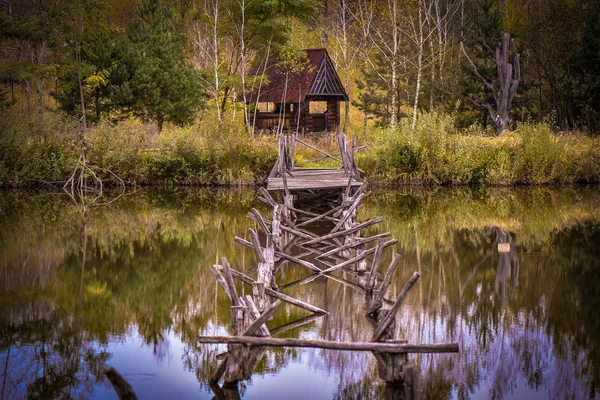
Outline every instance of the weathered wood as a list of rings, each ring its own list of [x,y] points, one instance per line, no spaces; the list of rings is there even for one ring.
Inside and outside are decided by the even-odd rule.
[[[326,217],[334,213],[343,207],[342,205],[335,207],[324,213],[299,224],[297,224],[297,227],[299,227],[310,224],[325,218]]]
[[[285,196],[289,196],[290,194],[290,192],[287,181],[287,176],[286,178],[285,173],[282,177],[283,184]]]
[[[320,274],[326,274],[345,267],[359,261],[363,259],[367,256],[375,252],[375,248],[367,250],[360,254],[346,261],[321,271]],[[384,248],[397,243],[397,239],[393,239],[386,242],[381,246]]]
[[[265,247],[262,252],[265,260],[264,262],[259,262],[257,268],[257,278],[253,286],[253,293],[259,310],[264,310],[268,304],[268,300],[265,292],[266,288],[271,287],[273,279],[274,263],[274,249],[271,247]]]
[[[322,217],[322,219],[324,219],[336,222],[340,220],[337,218],[329,217],[327,216],[323,217],[323,214],[320,214],[300,209],[299,209],[295,207],[290,207],[290,210],[300,214],[303,214],[312,217]]]
[[[321,272],[321,269],[317,267],[312,263],[308,261],[302,260],[299,258],[280,252],[275,252],[275,255],[279,257],[283,258],[298,265],[305,267],[313,271],[317,272]]]
[[[454,353],[459,351],[458,343],[426,344],[402,344],[382,342],[348,342],[286,338],[259,337],[245,336],[202,336],[197,339],[199,344],[215,343],[242,344],[254,346],[295,347],[323,348],[327,349],[353,351],[373,351],[387,353]]]
[[[345,135],[341,134],[337,134],[339,135],[337,136],[339,149],[341,156],[341,161],[343,165],[344,170],[347,172],[349,171],[349,167],[347,158],[346,147]]]
[[[260,242],[257,234],[253,229],[249,228],[249,232],[252,240],[251,247],[254,251],[258,261],[263,263],[267,261],[266,260],[263,254],[263,250],[260,244]],[[237,237],[236,238],[235,236],[234,241],[236,241]]]
[[[377,218],[373,219],[360,224],[350,229],[339,231],[323,236],[313,239],[305,243],[308,245],[318,243],[330,239],[342,236],[345,236],[358,231],[379,223],[383,221],[382,216]]]
[[[347,244],[328,251],[321,254],[316,257],[318,259],[326,257],[340,252],[341,251],[345,250],[365,244],[378,239],[387,237],[391,235],[390,231],[385,233],[379,234],[369,237],[359,239],[352,243]]]
[[[256,320],[261,316],[260,312],[253,299],[251,295],[247,295],[245,296],[245,300],[247,307],[247,309],[250,314],[254,320]],[[264,323],[260,326],[259,331],[260,329],[260,335],[256,335],[259,336],[269,336],[271,335],[268,329]]]
[[[377,244],[375,248],[373,260],[372,260],[370,272],[367,281],[366,286],[367,294],[371,294],[375,284],[375,277],[380,261],[384,243],[383,239],[379,239]]]
[[[295,152],[296,140],[296,136],[297,135],[293,134],[291,136],[291,151],[290,160],[291,162],[290,167],[293,169],[295,166]]]
[[[414,285],[416,283],[420,276],[419,272],[414,272],[410,279],[405,285],[401,291],[394,305],[390,310],[385,317],[378,326],[374,334],[373,339],[374,342],[380,340],[383,334],[395,318],[396,313],[399,310],[409,291]]]
[[[252,336],[260,330],[263,325],[268,319],[272,317],[281,303],[281,300],[277,300],[269,306],[258,318],[254,320],[252,324],[244,331],[243,336]]]
[[[227,363],[227,357],[225,357],[221,362],[217,368],[217,369],[210,379],[209,378],[209,383],[212,384],[216,384],[221,378],[225,372]]]
[[[228,297],[232,305],[236,305],[235,302],[234,298],[230,292],[229,287],[224,277],[219,268],[221,266],[213,265],[210,269],[218,283],[219,283],[224,291]]]
[[[279,290],[284,290],[288,289],[292,287],[298,286],[309,283],[320,277],[320,275],[318,274],[314,274],[306,277],[289,283],[281,286],[280,285]]]
[[[115,368],[111,367],[104,370],[105,375],[111,384],[116,393],[120,400],[137,400],[137,397],[131,385],[117,372]]]
[[[267,227],[265,221],[259,211],[254,208],[253,207],[250,211],[250,212],[254,217],[253,219],[258,223],[263,231],[264,234],[269,235],[271,234],[271,232]]]
[[[228,290],[232,297],[232,304],[239,307],[240,303],[237,293],[231,272],[231,268],[228,260],[224,257],[222,257],[222,265],[223,269],[222,270],[224,278],[228,288]]]
[[[320,313],[324,313],[328,314],[328,312],[315,306],[305,302],[283,294],[269,288],[265,288],[265,293],[270,296],[305,309],[312,312]],[[254,282],[251,278],[240,272],[235,270],[231,270],[234,278],[238,279],[252,286]]]
[[[346,211],[346,213],[343,218],[339,221],[331,231],[331,233],[334,233],[340,229],[347,220],[352,214],[355,210],[362,199],[363,200],[366,196],[367,198],[367,194],[365,194],[361,193],[354,201]]]
[[[387,270],[382,283],[375,293],[374,297],[368,302],[365,312],[368,315],[372,314],[378,311],[382,307],[385,296],[393,275],[400,261],[400,255],[395,254]]]
[[[259,187],[259,191],[264,198],[271,206],[274,206],[276,204],[277,204],[268,191],[268,190],[263,187],[261,187],[260,189]]]

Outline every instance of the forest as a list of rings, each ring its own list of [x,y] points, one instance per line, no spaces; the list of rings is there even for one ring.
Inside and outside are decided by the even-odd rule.
[[[128,183],[221,184],[259,184],[276,158],[276,139],[255,130],[250,117],[255,105],[245,101],[247,93],[266,83],[264,68],[271,59],[291,74],[303,61],[303,49],[326,47],[350,100],[342,104],[340,129],[370,147],[357,158],[374,182],[422,184],[494,184],[600,182],[600,4],[591,0],[540,0],[534,3],[520,0],[188,0],[176,1],[142,0],[6,0],[0,8],[0,186],[26,186],[65,180],[82,153],[110,181],[115,174]],[[314,140],[327,142],[326,136]]]

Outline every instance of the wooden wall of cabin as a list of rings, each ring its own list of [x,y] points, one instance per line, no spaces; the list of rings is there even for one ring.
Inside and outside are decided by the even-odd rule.
[[[336,100],[327,100],[327,111],[326,115],[327,115],[326,127],[327,131],[335,131],[340,124],[340,113],[339,100],[335,99]]]
[[[312,122],[312,118],[310,114],[310,102],[308,101],[304,101],[301,105],[301,119],[300,124],[301,122],[300,130],[304,129],[304,133],[307,133],[312,132],[313,126]]]

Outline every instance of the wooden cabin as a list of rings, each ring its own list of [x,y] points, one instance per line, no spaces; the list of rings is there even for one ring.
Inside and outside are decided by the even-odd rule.
[[[340,101],[348,101],[348,96],[335,69],[334,65],[325,48],[305,49],[308,61],[300,71],[293,73],[288,72],[286,81],[286,73],[278,68],[276,59],[269,61],[264,71],[265,75],[268,79],[268,84],[250,93],[246,99],[247,103],[252,104],[257,108],[256,114],[250,116],[250,121],[258,131],[274,132],[283,123],[283,130],[304,133],[336,131],[340,124]],[[259,76],[263,73],[257,66],[251,75]]]

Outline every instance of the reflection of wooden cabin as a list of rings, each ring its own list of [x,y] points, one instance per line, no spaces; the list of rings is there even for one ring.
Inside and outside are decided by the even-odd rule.
[[[300,72],[288,74],[286,83],[286,74],[277,67],[277,60],[271,60],[264,71],[269,83],[265,86],[248,94],[247,103],[254,103],[259,110],[256,114],[255,129],[275,131],[281,122],[284,130],[298,131],[303,133],[335,131],[340,123],[340,101],[348,101],[348,96],[334,67],[333,63],[325,48],[305,50],[308,60],[306,67]],[[262,71],[257,70],[252,75],[260,75]],[[251,115],[251,121],[255,120]]]

